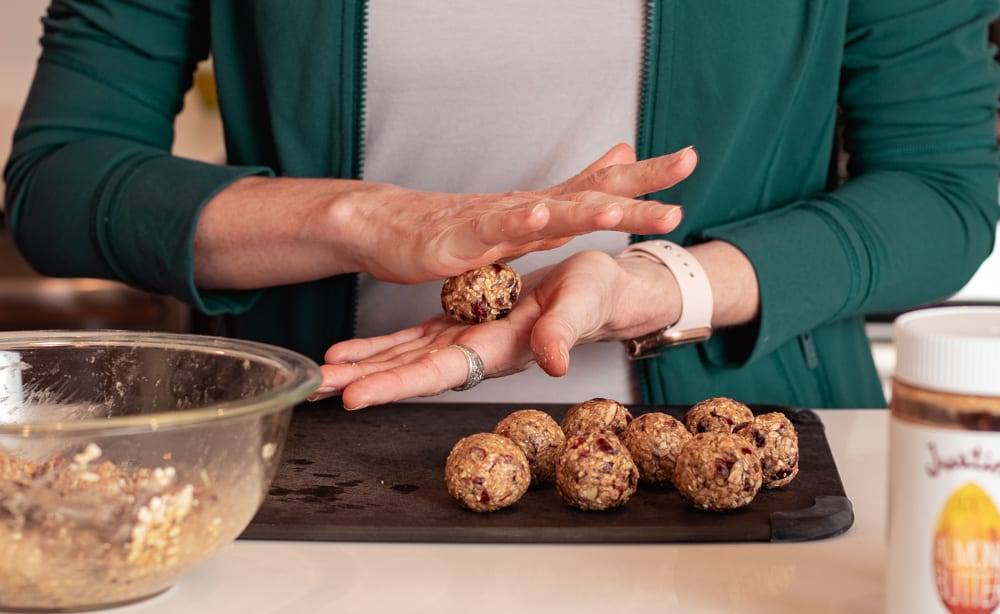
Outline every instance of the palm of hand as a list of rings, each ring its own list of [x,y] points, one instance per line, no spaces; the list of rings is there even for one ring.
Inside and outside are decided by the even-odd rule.
[[[353,409],[415,396],[431,396],[461,384],[468,375],[464,355],[448,347],[455,344],[466,345],[480,354],[490,378],[516,373],[536,361],[551,375],[563,375],[569,367],[569,348],[574,342],[595,339],[611,319],[613,308],[607,297],[615,294],[620,268],[605,254],[589,252],[576,255],[553,268],[537,271],[525,278],[526,293],[507,318],[476,325],[460,324],[445,316],[436,317],[416,327],[382,337],[350,340],[333,346],[327,354],[323,368],[326,390],[321,397],[341,389],[345,406]]]

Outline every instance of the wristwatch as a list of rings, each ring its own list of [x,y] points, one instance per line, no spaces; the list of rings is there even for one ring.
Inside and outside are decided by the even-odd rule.
[[[658,356],[661,349],[680,345],[705,341],[712,336],[713,295],[708,277],[702,266],[686,249],[675,243],[664,240],[655,240],[635,243],[619,254],[618,259],[640,258],[662,264],[668,268],[674,276],[679,287],[681,302],[681,315],[677,322],[665,328],[624,342],[630,359],[640,359]]]

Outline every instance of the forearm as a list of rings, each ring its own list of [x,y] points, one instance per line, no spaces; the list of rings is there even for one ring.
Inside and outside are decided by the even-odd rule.
[[[758,282],[754,267],[748,258],[732,244],[721,241],[712,241],[687,248],[706,271],[712,289],[714,305],[712,323],[715,328],[741,325],[752,321],[758,317],[760,308],[760,300]]]
[[[235,182],[215,196],[206,206],[198,221],[194,244],[195,278],[198,286],[207,289],[251,289],[304,282],[357,271],[357,229],[352,229],[350,220],[357,195],[371,188],[371,184],[353,180],[274,178],[248,177]]]

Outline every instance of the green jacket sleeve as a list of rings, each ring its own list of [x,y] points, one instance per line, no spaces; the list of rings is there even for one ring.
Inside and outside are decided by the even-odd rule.
[[[212,165],[171,156],[174,118],[180,109],[196,63],[208,52],[207,3],[190,0],[55,0],[43,22],[42,53],[5,170],[7,218],[19,249],[36,269],[48,275],[110,278],[182,299],[209,314],[234,313],[248,308],[257,294],[250,292],[199,293],[193,279],[193,234],[200,210],[215,194],[239,177],[271,173],[267,168]]]
[[[994,128],[998,74],[986,38],[987,26],[997,6],[996,0],[854,0],[850,6],[842,69],[841,100],[846,122],[845,146],[849,154],[852,179],[836,189],[771,212],[703,231],[703,237],[731,242],[749,257],[759,278],[761,313],[754,342],[735,350],[723,334],[706,348],[715,362],[751,361],[826,322],[873,311],[893,310],[942,298],[960,289],[991,251],[998,217],[997,160]]]

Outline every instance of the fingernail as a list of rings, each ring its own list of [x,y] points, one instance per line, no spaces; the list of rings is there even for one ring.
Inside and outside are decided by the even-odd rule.
[[[314,391],[306,400],[311,402],[319,400],[334,393],[338,391],[337,387],[330,385],[322,385]]]
[[[544,212],[547,207],[545,204],[540,202],[535,205],[532,209],[530,215],[533,216],[539,216]]]

